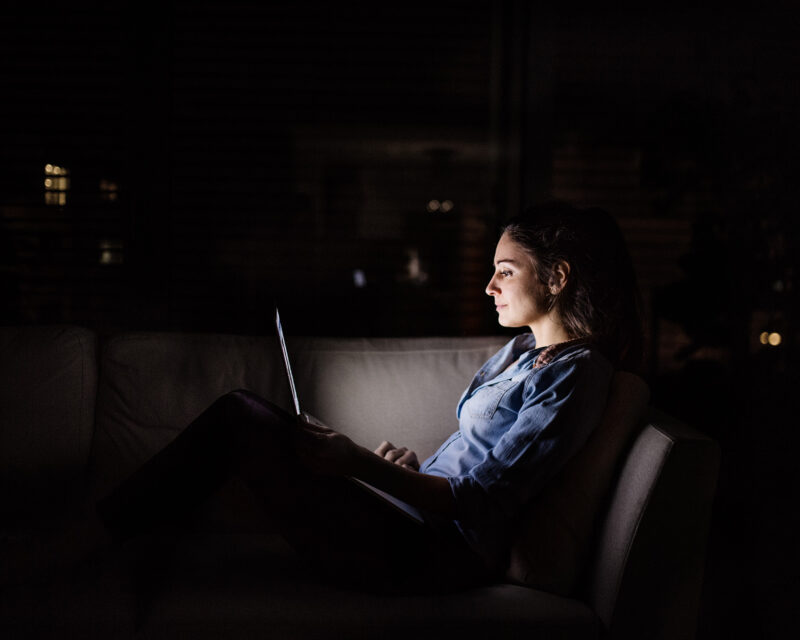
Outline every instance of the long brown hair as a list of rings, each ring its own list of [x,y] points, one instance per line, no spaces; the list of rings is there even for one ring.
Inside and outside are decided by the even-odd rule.
[[[544,302],[548,309],[555,309],[570,338],[585,338],[596,344],[618,368],[639,372],[642,366],[643,342],[639,294],[632,262],[619,227],[611,215],[600,208],[579,209],[563,202],[553,202],[531,208],[507,224],[503,231],[509,238],[523,247],[532,257],[536,274],[543,286]],[[554,268],[563,260],[571,266],[566,284],[556,295],[550,294],[550,284],[556,281]]]

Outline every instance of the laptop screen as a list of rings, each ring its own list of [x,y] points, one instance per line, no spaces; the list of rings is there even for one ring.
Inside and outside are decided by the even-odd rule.
[[[276,330],[280,345],[281,350],[286,373],[294,406],[296,416],[301,418],[301,411],[287,350],[279,313],[277,306],[275,309],[275,320]]]

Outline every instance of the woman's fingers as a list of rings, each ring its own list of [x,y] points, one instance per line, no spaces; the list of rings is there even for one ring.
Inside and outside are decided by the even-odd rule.
[[[411,469],[418,470],[419,468],[419,464],[416,453],[408,449],[406,452],[395,461],[395,463]]]
[[[386,453],[384,457],[391,462],[396,462],[400,458],[408,451],[406,447],[403,447],[394,449]]]
[[[411,451],[406,447],[395,447],[390,441],[383,441],[373,453],[389,461],[411,469],[418,470],[419,465],[415,451]]]
[[[320,422],[313,422],[309,420],[307,416],[303,415],[302,418],[302,422],[303,430],[310,433],[316,433],[326,435],[332,433],[334,431]]]
[[[383,441],[377,448],[374,453],[382,457],[385,457],[387,452],[395,449],[395,446],[391,443],[387,441]]]

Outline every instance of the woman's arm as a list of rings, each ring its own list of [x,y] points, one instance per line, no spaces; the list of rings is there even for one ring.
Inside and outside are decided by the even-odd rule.
[[[436,513],[449,518],[455,518],[455,504],[449,482],[446,478],[422,473],[409,467],[389,461],[362,447],[358,447],[359,451],[357,455],[352,475],[398,498],[423,510]]]
[[[303,464],[316,473],[328,475],[351,476],[364,481],[418,508],[451,518],[455,517],[455,504],[447,478],[420,473],[408,466],[395,463],[356,444],[346,436],[321,425],[303,421],[303,428],[297,430],[296,449]]]

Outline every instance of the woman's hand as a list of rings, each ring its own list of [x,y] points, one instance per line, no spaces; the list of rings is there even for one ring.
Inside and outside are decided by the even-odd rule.
[[[304,414],[295,435],[295,449],[302,463],[312,471],[324,475],[352,475],[361,448],[346,436],[331,429],[311,417]]]
[[[377,455],[403,467],[418,471],[420,466],[415,452],[403,447],[398,448],[388,441],[383,441],[379,447],[373,452]]]

